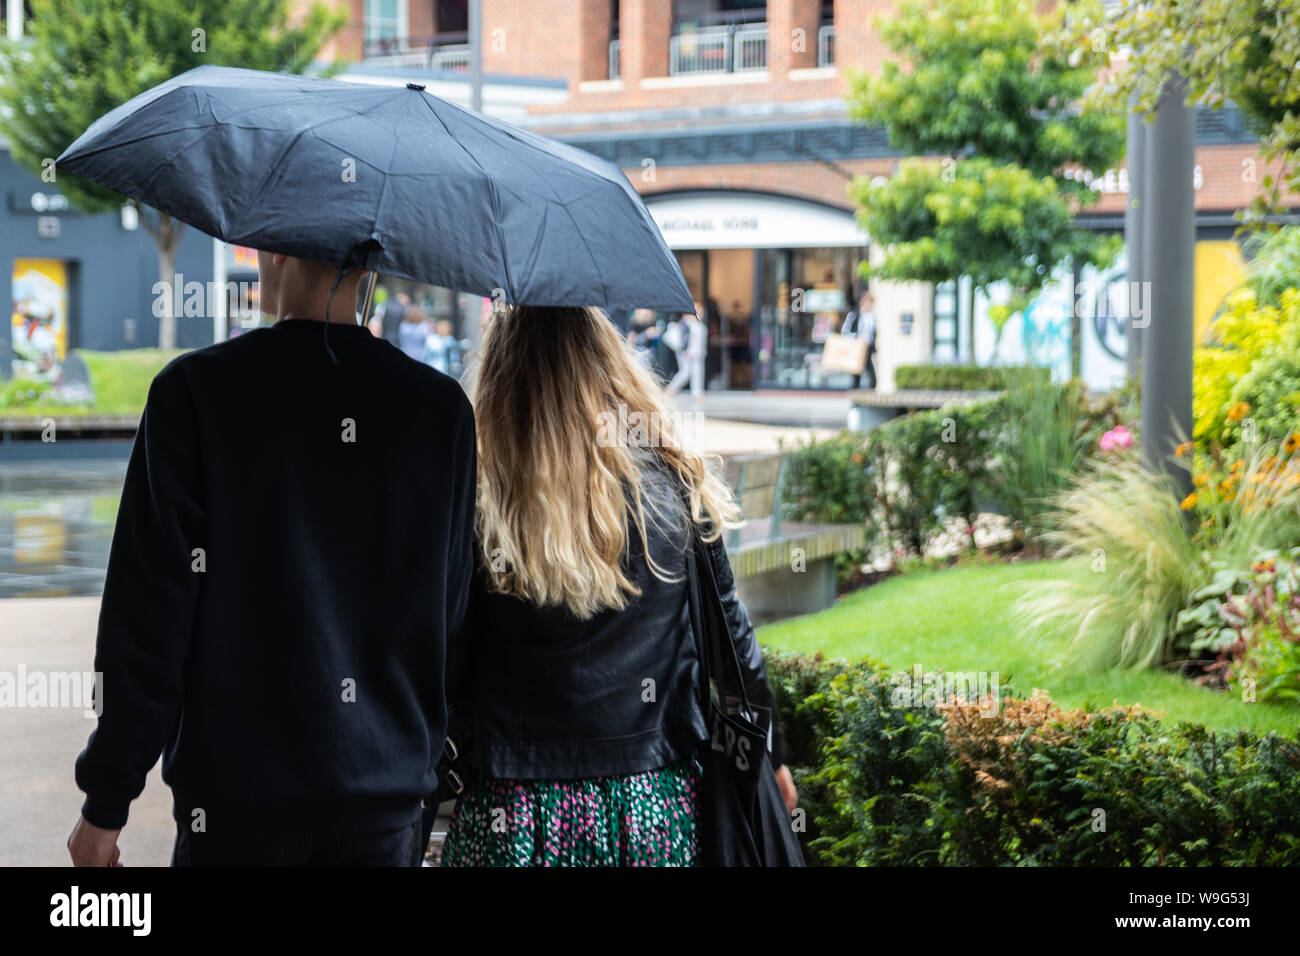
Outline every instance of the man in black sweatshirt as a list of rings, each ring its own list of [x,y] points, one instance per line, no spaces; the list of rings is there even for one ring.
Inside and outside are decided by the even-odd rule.
[[[262,252],[258,272],[263,309],[280,317],[276,325],[179,357],[153,381],[127,470],[101,607],[95,661],[103,712],[76,766],[76,781],[87,797],[68,845],[75,864],[101,866],[117,863],[116,838],[160,753],[178,832],[172,864],[418,864],[421,800],[436,789],[436,765],[445,737],[444,662],[446,638],[461,625],[473,563],[476,446],[472,409],[458,382],[418,362],[354,322],[357,273],[349,273],[330,298],[337,267]]]

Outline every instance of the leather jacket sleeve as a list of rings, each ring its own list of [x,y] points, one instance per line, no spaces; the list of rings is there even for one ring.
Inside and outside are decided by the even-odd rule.
[[[720,596],[728,630],[740,664],[747,698],[751,704],[765,709],[770,716],[772,764],[775,769],[784,764],[784,740],[773,694],[768,681],[762,650],[756,639],[755,630],[745,607],[738,597],[733,574],[723,541],[721,537],[706,544]]]

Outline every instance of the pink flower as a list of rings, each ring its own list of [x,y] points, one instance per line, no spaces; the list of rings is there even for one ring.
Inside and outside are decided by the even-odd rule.
[[[1099,443],[1101,451],[1107,453],[1118,450],[1123,450],[1131,448],[1133,444],[1133,433],[1125,426],[1119,425],[1103,434]]]

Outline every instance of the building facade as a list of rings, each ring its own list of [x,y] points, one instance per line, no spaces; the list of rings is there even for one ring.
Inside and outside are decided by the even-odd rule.
[[[902,158],[881,130],[852,122],[845,101],[852,70],[876,71],[886,55],[873,22],[890,14],[892,0],[482,0],[483,111],[585,149],[619,165],[643,196],[710,318],[710,388],[849,388],[851,377],[825,373],[820,360],[827,335],[839,329],[861,290],[858,265],[881,252],[860,228],[847,188],[856,177],[889,177]],[[976,305],[975,342],[965,341],[962,292],[953,286],[878,283],[874,288],[880,386],[889,389],[896,365],[974,355],[977,361],[1031,359],[1069,371],[1074,351],[1089,382],[1102,388],[1123,376],[1124,328],[1104,288],[1082,327],[1072,309],[1085,286],[1123,283],[1123,260],[1105,275],[1066,274],[995,342],[982,299]],[[28,205],[42,183],[6,161],[0,167],[9,195],[8,263],[30,258],[63,260],[69,295],[68,346],[117,347],[154,341],[147,299],[157,261],[144,230],[125,231],[121,219],[61,213],[63,239],[39,239]],[[361,83],[424,83],[431,94],[469,104],[468,0],[328,0],[348,12],[347,23],[323,54],[347,62],[342,78]],[[1242,257],[1233,236],[1233,212],[1249,204],[1267,171],[1239,113],[1230,108],[1197,114],[1197,328],[1205,328],[1226,291],[1239,280]],[[177,270],[201,282],[249,276],[247,254],[202,248],[204,239],[190,231]],[[1126,169],[1094,171],[1103,199],[1079,217],[1089,228],[1120,232],[1127,193]],[[415,296],[435,318],[448,318],[469,338],[480,311],[466,297],[426,288]],[[201,344],[223,334],[219,318],[183,315],[177,322],[182,344]],[[129,290],[120,290],[121,276],[139,274]]]
[[[620,164],[644,198],[679,259],[694,294],[710,311],[710,388],[845,388],[852,379],[820,372],[825,335],[839,328],[861,289],[856,266],[879,253],[858,225],[847,189],[855,177],[889,177],[902,159],[881,130],[852,122],[845,104],[850,71],[877,71],[887,53],[873,24],[894,9],[892,0],[481,0],[485,110],[519,81],[563,80],[565,95],[536,98],[509,119]],[[973,356],[978,361],[1037,361],[1067,374],[1075,367],[1093,386],[1108,387],[1124,377],[1124,324],[1116,294],[1125,287],[1123,256],[1106,274],[1068,271],[995,341],[983,298],[976,303],[975,342],[965,341],[964,296],[956,286],[878,283],[873,290],[878,331],[880,386],[889,389],[896,365]],[[1267,171],[1238,110],[1229,108],[1197,112],[1197,329],[1203,333],[1226,293],[1240,281],[1243,259],[1234,236],[1234,213],[1250,203]],[[469,63],[467,2],[454,0],[347,0],[352,28],[337,40],[335,52],[368,70],[464,77]],[[1091,229],[1122,232],[1128,172],[1122,167],[1091,172],[1103,198],[1079,217]]]

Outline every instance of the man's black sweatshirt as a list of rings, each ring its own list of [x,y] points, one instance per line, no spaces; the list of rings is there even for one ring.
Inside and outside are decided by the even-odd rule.
[[[363,327],[290,319],[175,359],[153,381],[130,460],[111,550],[98,630],[95,670],[101,673],[102,714],[75,768],[88,822],[119,829],[160,753],[179,825],[229,831],[369,833],[398,828],[418,818],[422,798],[436,790],[436,764],[445,736],[444,664],[446,639],[462,622],[473,563],[475,432],[470,404],[456,381],[410,358]]]

